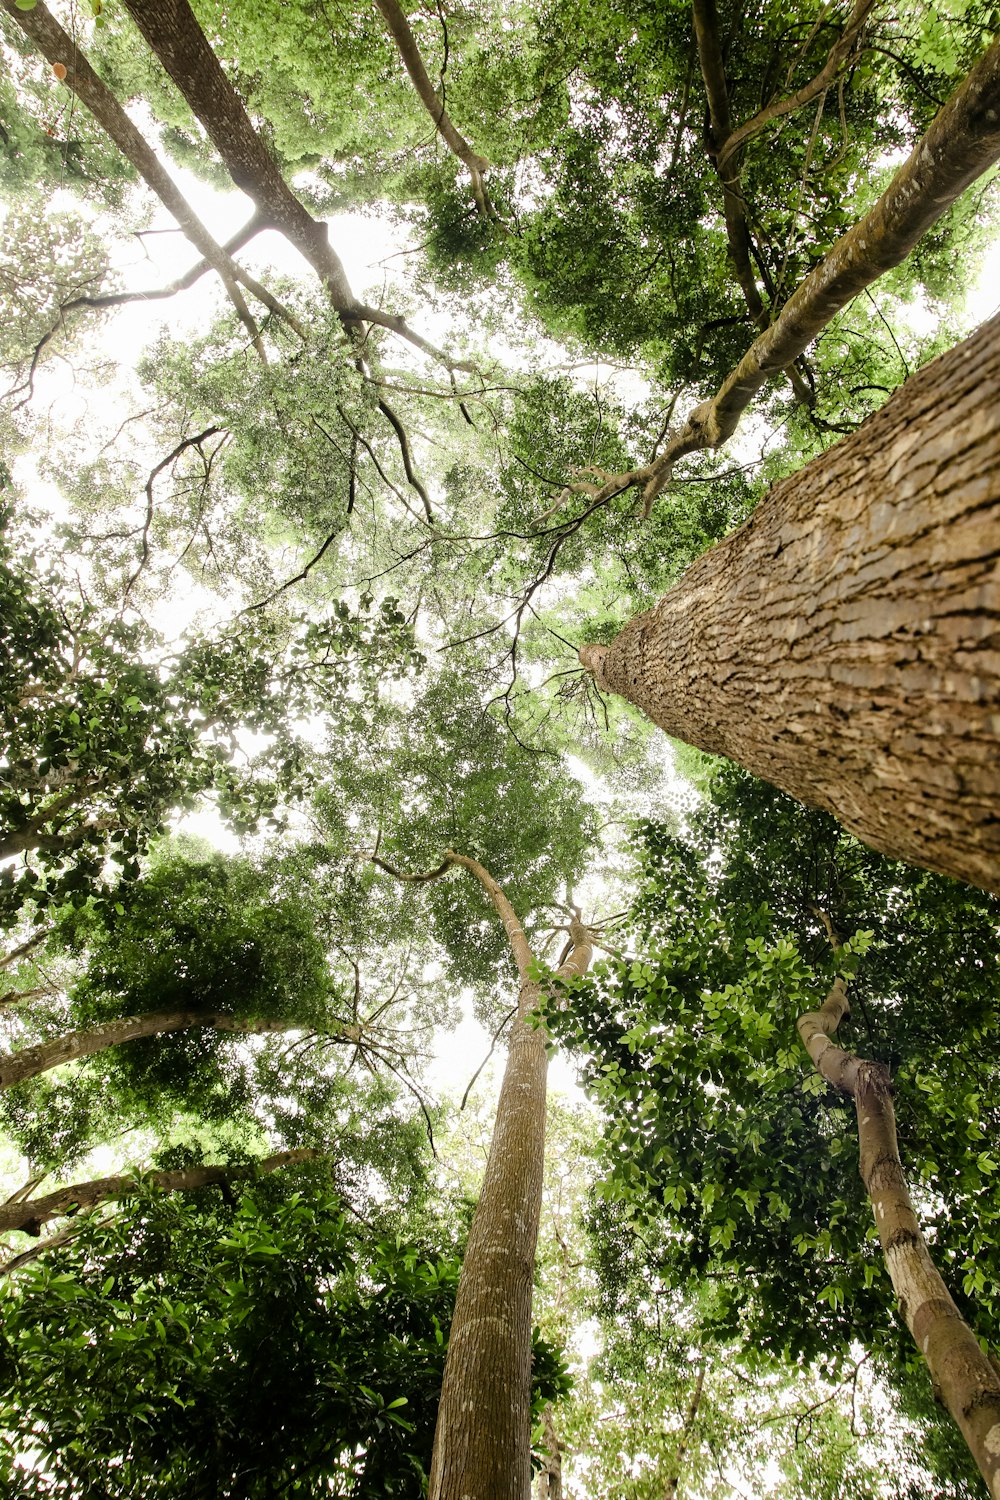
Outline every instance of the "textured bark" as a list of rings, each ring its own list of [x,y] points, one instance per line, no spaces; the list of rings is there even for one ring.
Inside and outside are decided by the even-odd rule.
[[[186,1191],[209,1185],[236,1181],[315,1159],[323,1154],[314,1148],[296,1148],[248,1164],[200,1166],[176,1170],[145,1173],[140,1177],[119,1175],[66,1186],[46,1195],[26,1201],[0,1204],[0,1233],[19,1230],[37,1233],[41,1225],[55,1218],[91,1208],[102,1202],[127,1197],[146,1187],[154,1186],[164,1191]]]
[[[280,1033],[302,1029],[302,1023],[285,1019],[239,1017],[228,1013],[198,1010],[175,1010],[147,1013],[116,1019],[84,1030],[68,1033],[48,1041],[7,1054],[0,1054],[0,1092],[62,1064],[90,1056],[111,1047],[139,1039],[197,1027],[205,1027],[221,1032],[247,1034]],[[356,1045],[362,1038],[362,1028],[356,1025],[339,1024],[324,1034]]]
[[[669,733],[709,752],[728,756],[799,800],[828,810],[858,837],[885,853],[1000,891],[1000,319],[916,374],[859,430],[770,491],[747,523],[696,562],[654,609],[632,620],[609,647],[585,647],[580,656],[600,685],[629,699]]]
[[[483,180],[490,163],[475,151],[455,127],[447,111],[443,97],[433,85],[405,14],[396,0],[375,0],[377,5],[395,42],[401,58],[417,93],[434,122],[435,127],[450,150],[466,167],[471,177],[474,197],[481,212],[489,217],[495,217]]]
[[[993,1500],[1000,1500],[1000,1376],[960,1314],[931,1258],[908,1192],[898,1148],[890,1078],[886,1068],[843,1051],[832,1039],[849,1006],[843,981],[837,979],[822,1009],[802,1016],[797,1023],[800,1036],[816,1068],[827,1081],[853,1099],[858,1120],[860,1173],[871,1201],[884,1258],[901,1313],[927,1365],[936,1388],[963,1435],[985,1479]]]
[[[444,863],[461,865],[481,882],[503,923],[520,975],[520,992],[483,1185],[470,1230],[450,1332],[429,1484],[429,1500],[530,1500],[530,1414],[532,1297],[535,1254],[541,1206],[545,1132],[547,1056],[545,1031],[529,1026],[526,1018],[540,1000],[540,986],[528,978],[533,957],[520,923],[496,880],[476,861],[448,850]],[[587,971],[592,953],[589,931],[577,920],[571,926],[572,951],[557,973],[566,980]]]
[[[356,305],[343,265],[328,240],[326,226],[313,219],[302,203],[295,197],[247,115],[240,99],[222,68],[185,0],[124,0],[141,33],[209,135],[236,185],[250,196],[263,220],[284,234],[326,284],[338,311],[350,313]]]
[[[40,1],[29,12],[18,9],[13,0],[0,0],[3,7],[51,64],[62,64],[66,69],[65,84],[86,107],[176,221],[182,231],[221,278],[232,302],[255,342],[259,341],[259,335],[236,281],[240,281],[269,309],[284,317],[284,308],[267,290],[236,266],[227,252],[211,236],[108,87],[103,83],[79,48]]]

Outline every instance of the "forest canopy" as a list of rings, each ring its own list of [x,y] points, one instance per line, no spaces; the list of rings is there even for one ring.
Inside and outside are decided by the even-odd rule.
[[[736,5],[714,0],[329,5],[323,0],[0,0],[0,1021],[1,1477],[11,1496],[394,1495],[450,1500],[779,1497],[1000,1496],[997,1087],[1000,906],[1000,338],[984,289],[995,285],[1000,108],[1000,7],[974,0]],[[546,1103],[546,1068],[559,1053],[585,1088]]]

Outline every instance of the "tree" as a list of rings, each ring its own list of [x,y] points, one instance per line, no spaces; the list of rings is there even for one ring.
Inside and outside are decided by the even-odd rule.
[[[9,435],[15,498],[45,477],[65,503],[66,571],[39,608],[44,640],[18,681],[9,835],[24,835],[8,906],[12,984],[2,1020],[23,1067],[59,1053],[58,1037],[101,1039],[161,1024],[167,1004],[202,1023],[94,1051],[85,1066],[46,1071],[3,1096],[11,1134],[31,1161],[60,1171],[133,1118],[163,1146],[174,1131],[241,1132],[250,1155],[321,1145],[368,1107],[390,1140],[392,1110],[439,1128],[419,1072],[428,1034],[456,1013],[463,985],[496,1031],[510,983],[552,985],[501,942],[488,887],[434,879],[414,903],[364,864],[371,849],[394,868],[433,865],[447,847],[503,888],[512,911],[539,913],[574,885],[599,838],[565,753],[584,753],[617,784],[612,820],[655,797],[656,778],[641,766],[645,728],[578,666],[580,641],[611,639],[695,562],[723,599],[742,577],[739,544],[697,559],[747,516],[770,481],[810,491],[841,463],[830,437],[849,433],[867,462],[871,416],[902,378],[957,337],[955,266],[973,262],[990,217],[986,185],[965,193],[1000,151],[994,9],[982,0],[938,14],[919,3],[781,7],[638,0],[549,0],[540,8],[380,5],[351,17],[269,0],[131,0],[89,19],[27,0],[5,0],[0,19],[14,84],[0,90],[1,146],[19,181],[48,172],[52,189],[95,177],[111,158],[110,219],[69,235],[42,221],[7,275],[19,305],[0,352],[13,373]],[[660,882],[677,908],[668,957],[701,972],[759,1073],[745,1087],[773,1137],[815,1159],[841,1117],[786,1111],[793,1064],[770,1059],[763,996],[780,995],[786,1027],[818,1006],[836,974],[813,914],[774,937],[757,901],[740,915],[677,852]],[[628,1164],[674,1221],[663,1252],[679,1276],[713,1268],[745,1226],[742,1314],[774,1355],[844,1329],[840,1291],[874,1314],[883,1304],[838,1219],[824,1243],[813,1201],[803,1201],[798,1248],[854,1266],[794,1333],[780,1321],[774,1253],[794,1259],[789,1231],[688,1204],[670,1157],[646,1160],[653,1109]],[[149,301],[204,295],[195,329],[160,337],[89,423],[65,422],[48,402],[63,358],[78,364],[114,310],[145,294],[113,271],[127,243],[146,243],[154,193],[199,258],[166,267]],[[508,1344],[518,1414],[492,1463],[495,1485],[528,1487],[526,1369],[544,1043],[519,1018],[514,1051],[530,1065],[533,1120],[519,1159],[532,1200],[511,1285],[519,1332]],[[208,794],[243,828],[267,826],[275,847],[239,874],[177,872],[177,897],[156,875],[156,836],[186,799]],[[914,1014],[906,1054],[972,1110],[916,976],[877,986],[889,941],[867,953],[850,991],[887,1018],[903,995]],[[379,292],[354,289],[324,215],[351,202],[406,236]],[[765,1202],[742,1124],[707,1087],[677,1109],[706,1160],[740,1164],[740,1204]],[[881,413],[955,460],[954,410],[987,427],[963,366],[958,406],[933,407],[934,365]],[[170,159],[252,199],[252,217],[225,242],[209,234],[165,165]],[[207,586],[225,627],[167,647],[141,619],[169,607],[179,577]],[[938,1240],[960,1260],[977,1241],[969,1204],[991,1157],[979,1150],[946,1175]],[[975,915],[976,1018],[949,1004],[963,1066],[975,1062],[973,1032],[989,1014],[986,908],[941,897],[928,910]],[[813,894],[841,931],[875,930],[916,878],[896,870],[891,888],[853,853],[865,892],[854,922]],[[298,276],[249,275],[248,245],[269,226],[305,257]],[[680,985],[679,1071],[713,1054],[691,986]],[[816,523],[809,504],[755,567],[772,590]],[[296,1028],[282,1050],[218,1035],[206,1018]],[[460,1318],[441,1424],[464,1443],[469,1421],[453,1409],[468,1341]],[[898,1112],[927,1148],[948,1111],[934,1091]],[[905,851],[947,868],[954,839],[928,819],[923,845]],[[244,776],[231,763],[246,728],[276,736]],[[823,580],[852,574],[840,526],[819,557]],[[724,468],[716,452],[750,414],[750,456]],[[82,607],[86,690],[64,680]],[[795,724],[768,725],[752,696],[733,712],[791,741]],[[611,1019],[594,1025],[616,1065],[627,1051]],[[25,522],[22,551],[45,550],[48,521]],[[940,773],[934,819],[963,799]],[[711,676],[679,626],[669,648]],[[143,733],[121,733],[130,697],[143,705]],[[126,769],[150,760],[156,776],[148,798]],[[504,1165],[498,1146],[482,1206],[484,1224]],[[737,1299],[721,1296],[718,1320],[735,1337]],[[553,1481],[562,1437],[556,1412],[547,1441]],[[906,328],[906,303],[931,314],[925,333]],[[791,1310],[816,1303],[803,1267]],[[993,793],[985,720],[980,796]],[[938,531],[912,537],[919,570]],[[30,696],[37,677],[52,700],[48,719]],[[990,832],[964,838],[987,866]],[[476,1231],[464,1281],[480,1284]],[[123,881],[102,862],[121,843]]]
[[[4,1330],[0,1355],[5,1371],[5,1481],[12,1493],[74,1496],[146,1494],[262,1497],[293,1484],[354,1496],[415,1493],[428,1465],[442,1364],[458,1269],[455,1245],[446,1238],[407,1240],[350,1223],[340,1199],[300,1172],[297,1181],[262,1180],[230,1204],[209,1192],[180,1198],[145,1189],[138,1216],[87,1226],[71,1245],[19,1272],[3,1287]],[[560,1380],[557,1352],[536,1342],[535,1399],[540,1402]],[[42,1448],[44,1476],[30,1458]]]
[[[534,976],[537,964],[517,915],[499,885],[481,863],[448,849],[438,870],[420,875],[404,874],[376,856],[373,862],[396,878],[421,883],[438,879],[457,864],[479,881],[502,924],[517,968],[519,989],[489,1157],[464,1256],[443,1380],[428,1492],[432,1500],[458,1500],[462,1495],[510,1492],[528,1495],[531,1475],[530,1418],[532,1288],[542,1193],[545,1133],[547,1057],[544,1032],[531,1022],[544,984]],[[592,955],[591,934],[574,908],[565,955],[553,977],[561,987],[585,973]]]
[[[851,839],[828,819],[732,772],[716,783],[717,801],[694,818],[694,848],[651,826],[644,835],[637,957],[615,961],[590,994],[581,989],[567,1013],[552,1013],[552,1028],[583,1043],[591,1056],[587,1077],[610,1112],[608,1193],[622,1199],[641,1224],[667,1212],[671,1230],[653,1229],[676,1276],[718,1275],[726,1289],[716,1316],[721,1330],[750,1326],[761,1347],[807,1355],[846,1346],[859,1325],[873,1328],[874,1346],[891,1350],[884,1297],[859,1218],[871,1184],[881,1230],[893,1192],[899,1195],[897,1229],[882,1241],[903,1317],[932,1312],[897,1275],[895,1261],[925,1254],[891,1140],[888,1062],[915,1172],[939,1201],[922,1207],[936,1258],[949,1274],[963,1313],[941,1299],[940,1311],[967,1342],[970,1388],[945,1398],[991,1486],[995,1464],[984,1439],[997,1398],[997,1375],[961,1318],[985,1333],[990,1294],[975,1308],[969,1298],[989,1286],[976,1275],[990,1255],[994,1159],[977,1148],[979,1094],[957,1083],[979,1067],[975,1017],[993,1013],[997,1004],[995,902],[950,882],[886,863]],[[832,960],[846,974],[857,968],[857,1008],[878,1061],[860,1063],[833,1046],[828,1036],[844,1013],[843,979],[836,979],[821,1013],[809,993],[830,988],[831,956],[823,950],[824,902],[835,907],[837,922],[863,933]],[[839,1083],[877,1091],[879,1110],[862,1109],[862,1186],[843,1136],[841,1110],[802,1066],[792,1042],[796,1022],[825,1078],[837,1064]],[[924,1357],[933,1360],[933,1340],[922,1326],[918,1341]],[[964,1024],[946,1016],[967,1006]],[[982,1410],[984,1430],[969,1428]],[[887,1131],[873,1145],[871,1128]]]
[[[914,377],[853,435],[774,488],[745,525],[698,561],[652,611],[635,619],[608,647],[583,647],[581,658],[603,687],[627,696],[670,733],[714,754],[726,754],[805,803],[831,811],[855,834],[887,853],[1000,891],[1000,847],[992,811],[999,793],[994,725],[1000,685],[991,635],[998,602],[992,564],[1000,517],[989,495],[998,456],[995,402],[983,398],[1000,380],[997,352],[999,325],[994,321]]]

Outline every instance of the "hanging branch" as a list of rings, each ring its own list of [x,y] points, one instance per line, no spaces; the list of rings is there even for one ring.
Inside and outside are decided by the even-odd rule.
[[[213,425],[198,434],[182,439],[151,471],[144,487],[147,500],[146,514],[141,534],[141,554],[139,563],[125,586],[124,597],[127,600],[134,586],[147,564],[150,556],[149,535],[154,515],[154,482],[159,475],[187,450],[192,447],[200,448],[203,442],[222,431],[219,427]]]
[[[416,41],[405,15],[396,0],[375,0],[398,50],[402,61],[418,95],[434,122],[435,128],[451,151],[466,167],[470,175],[473,193],[479,214],[497,221],[498,216],[487,192],[484,177],[490,165],[487,159],[477,153],[457,130],[446,109],[443,91],[439,94],[428,74]]]
[[[843,32],[832,48],[821,70],[806,84],[794,93],[780,100],[773,101],[727,136],[720,145],[717,164],[720,174],[726,176],[737,154],[772,121],[801,108],[832,85],[845,62],[850,58],[876,0],[856,0]]]

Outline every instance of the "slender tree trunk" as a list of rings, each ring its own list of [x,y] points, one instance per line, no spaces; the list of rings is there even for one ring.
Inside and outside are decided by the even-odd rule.
[[[760,335],[714,396],[691,412],[645,475],[644,494],[647,509],[670,478],[674,464],[687,454],[720,446],[732,436],[745,410],[769,378],[790,367],[841,309],[888,270],[902,262],[923,235],[972,182],[1000,159],[1000,43],[997,39],[944,106],[872,209],[833,245],[829,253],[801,283],[771,325]]]
[[[698,1366],[694,1385],[682,1426],[676,1451],[673,1460],[671,1473],[668,1475],[664,1489],[664,1500],[676,1500],[681,1477],[697,1419],[703,1392],[705,1373],[705,1365],[703,1361]]]
[[[487,1166],[464,1257],[449,1338],[430,1474],[428,1500],[531,1500],[530,1421],[532,1290],[543,1181],[547,1062],[546,1033],[526,1020],[541,996],[541,986],[530,977],[534,958],[518,917],[497,882],[479,862],[448,849],[438,869],[421,875],[404,874],[374,855],[373,862],[398,878],[417,882],[440,878],[453,864],[463,867],[481,883],[504,927],[518,971],[520,990]],[[577,917],[570,925],[570,953],[556,975],[566,981],[587,972],[592,954],[590,932]]]
[[[248,1034],[279,1033],[302,1029],[302,1023],[279,1018],[244,1018],[221,1012],[193,1010],[172,1010],[119,1018],[87,1029],[65,1034],[54,1039],[7,1054],[0,1054],[0,1092],[60,1065],[93,1055],[108,1048],[139,1039],[197,1027],[205,1027],[221,1032]],[[337,1023],[327,1034],[355,1045],[362,1040],[362,1028],[357,1025]]]
[[[656,607],[631,621],[609,647],[586,646],[579,655],[600,686],[627,698],[670,734],[712,753],[726,755],[804,803],[827,809],[855,835],[884,853],[999,891],[1000,875],[1000,318],[916,374],[860,429],[771,490],[747,523],[697,561]]]
[[[429,1500],[528,1500],[530,1493],[530,1407],[532,1300],[535,1254],[541,1207],[546,1115],[547,1043],[544,1029],[530,1026],[525,1018],[541,998],[539,984],[522,982],[485,1175],[465,1254],[448,1345],[429,1486]],[[567,979],[586,971],[592,952],[586,930],[577,923],[572,954],[558,974]]]
[[[198,1166],[175,1170],[144,1173],[140,1176],[118,1175],[67,1186],[41,1197],[21,1202],[0,1204],[0,1234],[16,1230],[38,1233],[41,1225],[55,1218],[91,1208],[104,1201],[128,1197],[145,1187],[154,1186],[164,1191],[187,1191],[212,1184],[227,1183],[276,1171],[284,1167],[316,1159],[324,1153],[314,1148],[296,1148],[247,1164]]]
[[[898,1149],[890,1077],[884,1065],[861,1059],[839,1048],[831,1038],[850,1009],[843,981],[838,978],[821,1010],[803,1015],[797,1023],[801,1039],[820,1075],[854,1100],[858,1123],[860,1174],[870,1198],[882,1250],[901,1313],[927,1365],[936,1388],[963,1435],[985,1479],[993,1500],[1000,1500],[1000,1376],[961,1315],[931,1259],[908,1192]]]
[[[562,1467],[562,1457],[563,1447],[556,1432],[551,1405],[547,1404],[543,1410],[542,1422],[545,1444],[545,1461],[537,1481],[537,1500],[563,1500]]]

